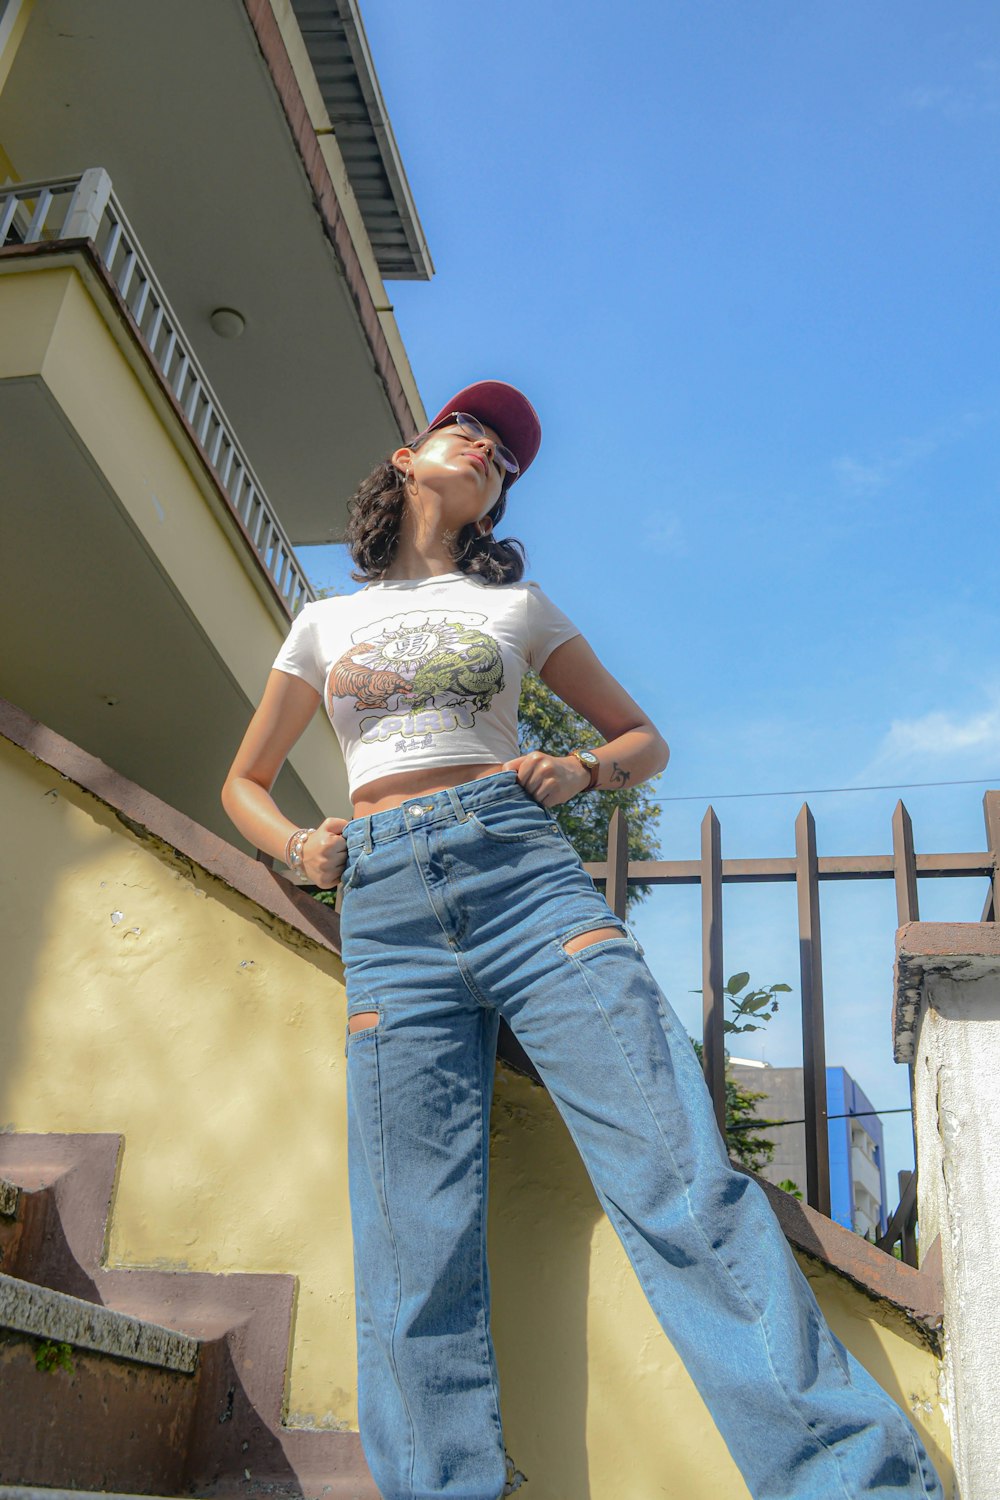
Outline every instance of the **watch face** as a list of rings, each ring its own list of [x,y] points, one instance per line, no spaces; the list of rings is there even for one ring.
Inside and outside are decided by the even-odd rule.
[[[584,750],[577,753],[579,758],[589,769],[599,765],[598,758],[594,752]]]

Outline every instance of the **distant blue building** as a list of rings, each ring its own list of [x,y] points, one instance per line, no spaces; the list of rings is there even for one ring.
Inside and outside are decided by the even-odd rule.
[[[883,1135],[881,1123],[864,1092],[843,1067],[827,1067],[827,1115],[847,1118],[828,1118],[828,1131],[831,1193],[831,1218],[847,1227],[877,1237],[887,1226]],[[744,1059],[730,1059],[731,1074],[741,1086],[766,1096],[757,1104],[757,1113],[763,1118],[802,1121],[804,1114],[803,1072],[801,1068],[778,1068]],[[805,1140],[803,1123],[767,1128],[766,1136],[776,1144],[773,1160],[762,1174],[776,1184],[790,1179],[806,1194]]]
[[[829,1118],[828,1122],[831,1198],[831,1218],[847,1227],[879,1235],[887,1228],[883,1131],[879,1117],[871,1113],[872,1105],[863,1091],[844,1068],[827,1066],[826,1072],[828,1116],[846,1115],[858,1118]]]

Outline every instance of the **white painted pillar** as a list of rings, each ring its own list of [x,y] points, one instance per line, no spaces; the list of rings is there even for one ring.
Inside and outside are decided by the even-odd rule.
[[[61,237],[67,239],[77,238],[96,241],[100,230],[101,221],[111,196],[112,186],[110,177],[103,167],[84,170],[72,197],[61,232]]]
[[[944,1303],[944,1375],[951,1418],[957,1491],[962,1500],[996,1500],[1000,1493],[1000,1403],[996,1395],[1000,1366],[1000,954],[1000,923],[956,924],[914,922],[898,930],[893,1021],[895,1059],[914,1063],[914,1097],[918,1159],[918,1220],[922,1259],[939,1235]]]

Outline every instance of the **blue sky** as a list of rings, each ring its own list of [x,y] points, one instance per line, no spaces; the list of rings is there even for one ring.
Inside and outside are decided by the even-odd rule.
[[[980,785],[813,796],[820,853],[888,852],[892,806],[904,795],[921,851],[983,847],[982,790],[1000,785],[1000,634],[996,520],[1000,473],[1000,376],[996,276],[1000,21],[992,3],[810,3],[806,0],[626,0],[614,7],[517,0],[494,6],[364,0],[363,15],[396,136],[438,273],[431,283],[390,283],[397,316],[426,405],[434,410],[468,380],[497,376],[523,386],[541,412],[542,454],[513,493],[507,529],[524,540],[536,576],[665,732],[674,753],[656,794],[666,797],[990,778]],[[906,1104],[905,1071],[891,1063],[889,1025],[895,913],[889,883],[822,887],[829,1062],[845,1065],[878,1107]],[[738,1051],[783,1065],[800,1061],[794,888],[726,889],[727,971],[748,967],[757,982],[788,981],[796,989],[765,1038],[745,1038]],[[691,1030],[697,1030],[700,956],[697,891],[654,892],[635,925],[660,982]],[[727,855],[791,854],[799,796],[717,801]],[[983,882],[921,882],[921,916],[976,921],[982,908]],[[705,800],[664,803],[662,856],[694,858]],[[337,549],[305,549],[315,582],[341,585],[347,573]],[[909,1124],[899,1115],[885,1120],[890,1172],[910,1164]]]

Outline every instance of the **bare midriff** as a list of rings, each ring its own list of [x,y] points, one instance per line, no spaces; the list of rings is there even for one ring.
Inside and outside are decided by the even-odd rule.
[[[427,795],[470,781],[494,774],[503,769],[501,763],[485,763],[435,767],[426,771],[386,776],[373,781],[358,789],[353,799],[353,810],[356,817],[366,816],[394,808],[410,798]]]

